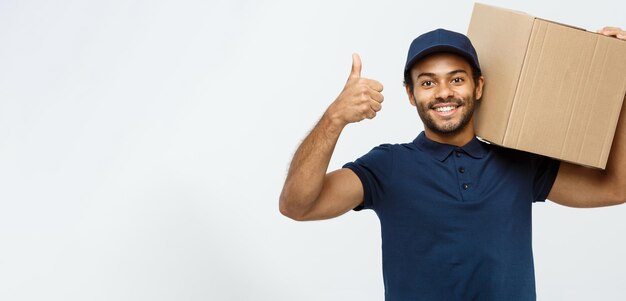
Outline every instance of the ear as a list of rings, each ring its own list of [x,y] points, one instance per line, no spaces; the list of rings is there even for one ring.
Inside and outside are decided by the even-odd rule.
[[[405,86],[406,92],[409,98],[411,105],[416,106],[416,101],[414,96],[409,86]]]
[[[482,98],[484,83],[484,76],[481,75],[478,80],[476,84],[475,91],[475,96],[476,100],[480,100]]]

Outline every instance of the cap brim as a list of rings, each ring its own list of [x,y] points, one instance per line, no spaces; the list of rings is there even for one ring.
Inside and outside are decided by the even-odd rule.
[[[431,54],[445,52],[456,54],[466,59],[470,65],[474,68],[478,68],[470,55],[465,51],[454,46],[450,45],[437,45],[432,47],[424,49],[413,57],[406,65],[405,70],[405,75],[411,69],[416,62]]]

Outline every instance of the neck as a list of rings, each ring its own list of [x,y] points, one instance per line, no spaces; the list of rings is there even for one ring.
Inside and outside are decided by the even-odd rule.
[[[438,133],[433,131],[428,128],[425,128],[425,133],[426,137],[433,141],[440,143],[457,146],[463,146],[470,142],[475,136],[474,128],[472,119],[467,125],[464,129],[457,133],[451,134],[444,134]]]

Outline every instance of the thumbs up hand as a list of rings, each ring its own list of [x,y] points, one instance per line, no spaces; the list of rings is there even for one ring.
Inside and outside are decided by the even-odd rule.
[[[361,77],[361,70],[362,66],[359,54],[352,54],[352,69],[343,90],[334,102],[330,105],[325,114],[329,118],[340,125],[344,126],[350,123],[358,122],[366,118],[371,119],[375,117],[377,112],[381,110],[381,104],[385,98],[381,93],[383,89],[383,85],[378,81]]]

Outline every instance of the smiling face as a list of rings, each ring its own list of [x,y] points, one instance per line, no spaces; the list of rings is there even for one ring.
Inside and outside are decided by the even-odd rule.
[[[482,95],[483,77],[479,77],[475,84],[472,78],[472,69],[468,62],[460,56],[449,53],[437,53],[428,56],[416,63],[412,68],[410,74],[413,88],[407,86],[407,91],[411,104],[417,107],[418,113],[424,124],[426,135],[432,140],[448,144],[463,145],[474,137],[473,122],[473,115],[475,103]]]

